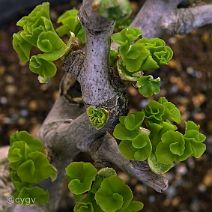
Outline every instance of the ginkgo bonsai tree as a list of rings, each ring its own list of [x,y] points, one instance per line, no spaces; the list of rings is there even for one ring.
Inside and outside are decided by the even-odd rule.
[[[142,202],[133,200],[132,190],[118,177],[115,170],[109,167],[113,164],[159,192],[166,190],[168,184],[164,174],[180,162],[192,156],[198,158],[203,154],[206,148],[204,142],[206,138],[200,131],[200,127],[192,121],[185,121],[185,129],[183,133],[178,131],[178,125],[181,121],[180,110],[163,96],[156,100],[152,100],[152,96],[160,92],[160,78],[154,78],[150,71],[158,69],[162,65],[168,64],[173,55],[171,48],[160,38],[148,38],[137,25],[127,26],[131,12],[130,3],[126,0],[84,0],[80,10],[72,9],[67,11],[58,18],[58,28],[54,27],[51,21],[49,13],[49,3],[46,2],[34,8],[32,12],[17,22],[21,30],[13,35],[13,46],[22,64],[29,63],[29,70],[38,75],[39,83],[46,83],[54,77],[57,71],[58,60],[63,61],[65,74],[60,85],[60,95],[39,131],[39,138],[35,138],[26,131],[19,131],[10,137],[10,149],[8,155],[11,177],[15,189],[14,198],[34,198],[36,205],[30,207],[30,211],[56,211],[62,191],[61,187],[65,174],[68,181],[68,187],[76,203],[73,211],[80,212],[134,212],[142,210],[143,206]],[[147,105],[140,111],[128,113],[126,91],[128,85],[134,85],[142,96],[151,99]],[[94,160],[94,165],[87,162],[72,162],[80,152],[88,152]],[[82,102],[72,96],[71,88],[76,80],[80,83],[82,95]],[[23,211],[26,204],[23,200],[22,205],[15,206],[14,211]],[[175,7],[181,1],[171,1],[176,3]]]

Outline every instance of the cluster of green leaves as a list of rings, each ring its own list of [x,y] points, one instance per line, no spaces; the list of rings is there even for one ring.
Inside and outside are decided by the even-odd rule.
[[[119,21],[122,19],[126,20],[127,16],[128,18],[132,12],[131,6],[128,0],[112,0],[114,1],[108,0],[95,0],[93,3],[93,8],[97,8],[96,9],[101,16],[106,18],[110,20],[114,20]]]
[[[76,38],[78,38],[81,43],[85,43],[85,30],[83,26],[81,24],[78,17],[78,13],[79,11],[75,9],[65,11],[58,19],[57,22],[58,23],[62,25],[56,29],[57,33],[61,36],[68,35],[69,37],[72,33],[74,34]]]
[[[207,147],[203,143],[206,138],[203,134],[199,132],[199,126],[191,121],[186,121],[185,133],[183,134],[178,131],[176,124],[179,124],[181,120],[180,110],[172,103],[167,101],[166,97],[162,97],[157,101],[153,100],[145,107],[143,111],[130,113],[126,116],[121,116],[119,119],[120,122],[116,126],[113,133],[114,137],[121,140],[119,147],[124,156],[131,160],[138,160],[142,161],[147,160],[151,169],[157,173],[162,173],[166,172],[178,162],[186,160],[188,157],[193,156],[197,158],[201,156]]]
[[[69,181],[68,188],[74,195],[76,202],[74,210],[76,212],[135,212],[139,211],[143,208],[143,204],[138,201],[132,201],[133,197],[131,189],[117,176],[115,171],[111,168],[104,168],[98,171],[96,169],[91,163],[79,162],[74,162],[66,167],[66,173]]]
[[[112,39],[115,42],[119,45],[118,52],[112,51],[112,57],[114,62],[114,56],[118,57],[117,64],[118,71],[120,76],[123,80],[133,81],[137,81],[137,86],[141,95],[147,97],[151,96],[159,92],[160,88],[160,78],[154,79],[151,75],[143,76],[143,73],[146,71],[158,69],[162,64],[168,64],[173,55],[171,48],[167,46],[163,40],[158,38],[142,38],[142,33],[140,29],[134,28],[126,28],[120,32],[113,34]]]
[[[108,115],[109,115],[107,110],[103,108],[98,108],[94,106],[89,106],[86,110],[90,123],[97,129],[101,129],[103,126],[104,128],[104,126],[107,121],[109,117]]]
[[[14,198],[31,198],[35,199],[35,203],[40,204],[47,203],[48,199],[48,192],[36,185],[45,179],[50,178],[52,181],[56,179],[57,172],[54,166],[50,164],[46,154],[44,146],[40,140],[33,138],[30,134],[25,131],[18,131],[10,137],[10,147],[8,155],[8,159],[9,163],[11,178],[16,190],[14,194]]]
[[[69,47],[63,42],[54,29],[53,25],[50,19],[49,12],[49,4],[50,3],[46,2],[42,4],[34,8],[34,9],[29,15],[22,18],[17,22],[17,26],[21,27],[23,29],[17,33],[14,33],[13,38],[13,46],[19,57],[20,61],[24,64],[29,60],[29,67],[32,72],[38,74],[40,82],[46,82],[55,75],[57,70],[56,66],[54,62],[63,56]],[[34,46],[41,53],[34,55],[30,58],[31,51]]]

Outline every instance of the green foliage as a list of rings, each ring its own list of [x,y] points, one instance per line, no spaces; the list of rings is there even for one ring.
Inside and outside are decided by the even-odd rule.
[[[95,0],[93,4],[93,8],[94,8],[98,11],[100,15],[110,20],[119,20],[124,18],[129,17],[132,11],[130,4],[128,0],[112,0],[114,1],[108,0]]]
[[[36,201],[35,203],[44,204],[46,204],[48,201],[48,192],[36,186],[30,186],[32,187],[28,186],[30,187],[22,187],[20,191],[17,196],[14,197],[19,198],[23,200],[29,198],[27,199],[31,198],[29,199],[34,200]],[[33,203],[35,202],[30,202],[31,204],[35,204]]]
[[[140,29],[134,28],[126,28],[119,32],[112,35],[111,39],[119,45],[118,51],[116,57],[113,61],[117,61],[117,67],[119,75],[120,75],[121,79],[129,81],[135,81],[140,94],[146,97],[149,97],[160,92],[160,78],[154,79],[151,75],[143,76],[144,72],[146,71],[158,69],[162,64],[168,64],[173,55],[171,48],[167,46],[163,40],[158,38],[142,38],[142,33]]]
[[[139,93],[145,97],[149,97],[160,92],[160,79],[159,77],[155,79],[150,75],[148,76],[143,76],[138,79],[137,84],[138,89]]]
[[[182,134],[181,133],[170,130],[163,134],[161,138],[162,142],[160,142],[157,146],[155,154],[157,159],[159,163],[166,164],[168,165],[178,161],[180,160],[180,155],[181,157],[184,153],[185,149],[185,142]]]
[[[56,179],[57,172],[55,168],[50,164],[46,154],[44,146],[40,140],[33,138],[30,134],[25,131],[18,131],[10,137],[10,148],[8,154],[8,158],[10,169],[10,173],[12,181],[15,187],[16,191],[14,195],[17,197],[30,197],[36,199],[36,203],[41,204],[48,202],[48,192],[40,188],[36,185],[42,181],[50,177],[52,181]]]
[[[200,128],[200,126],[195,124],[195,123],[191,121],[187,121],[189,122],[186,122],[186,127],[184,137],[185,141],[187,144],[187,146],[188,150],[186,156],[183,157],[188,157],[187,154],[189,155],[189,153],[193,156],[197,158],[198,158],[204,153],[206,149],[206,145],[202,143],[204,142],[206,138],[205,135],[199,132]]]
[[[138,43],[144,46],[148,50],[150,54],[147,57],[146,65],[144,64],[143,70],[148,70],[155,69],[159,68],[160,65],[168,64],[168,63],[173,56],[173,52],[170,47],[166,46],[164,40],[157,38],[143,38],[139,40]]]
[[[95,199],[97,203],[101,208],[104,211],[109,211],[113,212],[123,208],[126,208],[129,204],[133,197],[132,193],[130,189],[127,185],[125,185],[123,181],[116,176],[111,176],[103,180],[99,189],[96,193],[95,195]]]
[[[132,21],[130,17],[125,17],[127,18],[118,19],[115,23],[115,27],[114,31],[117,32],[118,32],[128,27],[129,27],[129,26],[131,22]]]
[[[140,128],[144,120],[145,115],[144,112],[133,112],[135,113],[130,113],[126,116],[121,116],[119,120],[120,120],[120,123],[116,125],[116,126],[113,133],[114,137],[122,141],[119,145],[119,148],[123,155],[129,159],[134,160],[140,160],[142,161],[147,159],[151,153],[152,149],[152,146],[149,137],[148,132]]]
[[[21,62],[24,64],[30,60],[29,66],[30,70],[34,73],[39,74],[39,81],[43,83],[47,82],[51,78],[56,74],[57,69],[54,62],[63,56],[69,48],[70,44],[66,45],[60,38],[54,29],[53,25],[50,19],[49,12],[49,4],[50,3],[46,2],[40,5],[39,5],[27,16],[25,16],[17,22],[17,26],[21,27],[23,29],[17,33],[13,33],[13,47],[17,53]],[[36,48],[39,52],[39,54],[35,55],[30,58],[33,48]]]
[[[93,202],[85,201],[83,202],[81,202],[77,203],[74,209],[74,212],[93,212],[94,211],[94,207],[92,203]]]
[[[121,46],[125,46],[125,45],[129,46],[131,43],[132,42],[141,36],[142,34],[141,30],[137,28],[129,27],[131,28],[126,28],[121,31],[121,32],[113,34],[111,38],[112,40]]]
[[[28,44],[23,38],[22,39],[21,32],[20,32],[13,34],[13,47],[17,53],[21,62],[21,63],[25,64],[28,60],[29,61],[30,56],[30,52],[32,48],[32,46],[29,42]]]
[[[56,29],[57,32],[60,36],[69,35],[72,33],[78,38],[80,42],[85,43],[85,30],[83,26],[81,24],[78,17],[78,10],[74,9],[73,9],[65,11],[58,19],[57,22],[58,23],[62,25]]]
[[[169,170],[174,166],[169,164],[167,165],[168,164],[163,164],[157,161],[157,160],[154,154],[152,154],[148,159],[148,164],[151,170],[158,174],[163,174],[169,171]]]
[[[57,69],[54,63],[50,61],[45,60],[41,58],[38,57],[40,56],[32,56],[30,60],[29,67],[32,72],[38,74],[40,78],[39,77],[41,83],[45,83],[48,78],[51,78],[55,76]]]
[[[70,191],[74,194],[78,195],[88,191],[91,189],[92,182],[95,180],[96,173],[97,175],[97,170],[89,163],[78,162],[74,162],[67,166],[66,169],[66,175],[68,176],[69,182],[68,187]]]
[[[172,103],[167,101],[165,97],[161,97],[158,102],[153,100],[146,106],[145,110],[145,114],[147,118],[150,122],[159,123],[163,121],[171,121],[175,122],[179,124],[181,120],[181,117],[180,112],[176,106]]]
[[[83,162],[73,162],[66,168],[66,172],[69,180],[69,189],[74,195],[76,203],[74,209],[75,212],[135,212],[140,211],[143,207],[143,203],[136,201],[131,200],[133,197],[132,192],[128,186],[117,176],[115,170],[111,168],[104,168],[99,170],[98,172],[92,164]],[[70,187],[70,182],[72,184]]]
[[[133,73],[141,71],[145,71],[152,70],[159,68],[159,66],[163,64],[167,64],[172,57],[173,53],[170,47],[166,46],[165,42],[161,39],[157,38],[141,38],[142,33],[139,29],[135,28],[126,28],[120,32],[113,35],[112,38],[113,41],[120,45],[119,49],[119,53],[121,57],[123,65],[125,66],[128,72]]]
[[[104,126],[107,121],[109,117],[108,111],[106,109],[102,108],[98,108],[94,106],[89,106],[86,111],[88,116],[91,123],[96,129],[100,129]]]
[[[141,161],[146,160],[153,171],[160,174],[166,172],[176,164],[186,159],[191,156],[200,157],[204,152],[206,148],[203,142],[206,138],[203,134],[199,132],[199,126],[191,121],[186,122],[186,126],[185,133],[183,134],[177,131],[177,126],[174,124],[179,124],[181,120],[181,116],[179,111],[175,105],[167,100],[165,97],[161,97],[158,101],[153,100],[145,107],[143,111],[128,114],[127,116],[121,116],[119,120],[121,122],[116,125],[113,133],[114,137],[120,140],[119,149],[125,157],[131,160],[137,160]]]

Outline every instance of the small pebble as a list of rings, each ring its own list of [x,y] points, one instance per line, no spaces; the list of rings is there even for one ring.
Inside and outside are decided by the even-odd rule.
[[[143,108],[147,105],[148,105],[149,101],[148,99],[145,99],[141,101],[139,105],[142,109]]]
[[[156,196],[150,195],[148,199],[150,203],[154,203],[155,201],[155,197]]]
[[[9,85],[5,87],[6,94],[7,92],[9,95],[13,95],[17,92],[17,88],[13,85]]]
[[[14,83],[14,78],[11,76],[9,75],[5,77],[5,78],[6,83],[10,83],[8,84]]]
[[[166,192],[167,198],[173,198],[171,197],[175,196],[176,192],[176,188],[172,186],[171,186],[166,190],[165,194]]]
[[[201,192],[205,192],[207,189],[205,185],[201,184],[198,186],[198,190]]]
[[[4,105],[5,103],[6,105],[8,101],[6,97],[0,97],[0,103]]]
[[[187,173],[187,169],[185,165],[183,163],[182,165],[178,165],[176,169],[177,170],[177,174],[178,173],[181,175],[185,175]]]
[[[171,86],[170,91],[171,94],[177,93],[179,89],[178,88],[176,85],[172,85],[174,86]]]
[[[33,100],[29,102],[29,109],[32,111],[36,111],[38,108],[38,102],[34,100]]]
[[[22,109],[21,111],[20,109],[20,115],[24,117],[28,116],[28,111],[26,109]]]

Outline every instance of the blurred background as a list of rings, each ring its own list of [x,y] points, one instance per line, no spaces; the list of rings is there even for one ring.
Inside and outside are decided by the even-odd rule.
[[[207,135],[207,152],[199,159],[190,158],[185,163],[181,163],[170,171],[167,175],[169,182],[169,187],[167,191],[162,194],[155,192],[151,189],[139,183],[136,179],[132,178],[125,174],[120,172],[120,177],[126,181],[132,188],[134,192],[135,198],[144,202],[144,212],[157,212],[160,210],[167,212],[212,212],[212,99],[212,25],[204,27],[184,36],[165,37],[167,44],[171,46],[174,52],[174,57],[168,66],[163,66],[152,74],[156,77],[160,76],[162,83],[162,87],[159,96],[165,96],[179,107],[184,120],[188,119],[193,120],[200,125],[202,130]],[[49,111],[58,95],[58,88],[63,72],[60,67],[56,77],[47,84],[39,84],[37,76],[28,71],[28,66],[21,66],[17,56],[13,49],[11,40],[12,34],[18,30],[15,24],[22,16],[27,14],[36,5],[43,1],[41,0],[0,0],[0,147],[8,145],[9,136],[17,130],[26,130],[35,135]],[[73,7],[79,8],[81,1],[77,0],[72,0],[70,5],[70,0],[52,0],[51,9],[51,17],[54,23],[60,14],[64,11]],[[134,87],[129,87],[128,94],[130,101],[129,110],[137,110],[142,108],[149,102],[139,95]],[[132,19],[144,1],[140,0],[132,2],[133,11]],[[71,204],[64,201],[59,211],[70,211]],[[187,6],[187,0],[184,4],[180,6]],[[191,1],[198,4],[201,1]]]

